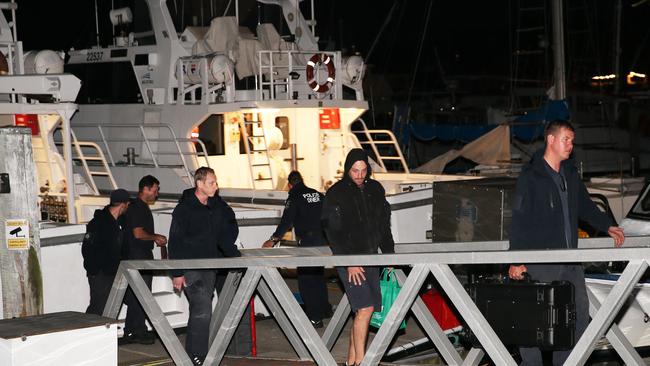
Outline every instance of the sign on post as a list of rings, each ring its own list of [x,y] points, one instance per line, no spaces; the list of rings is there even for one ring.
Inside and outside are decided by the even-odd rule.
[[[5,221],[5,236],[8,250],[25,250],[29,249],[29,224],[27,219],[9,219]]]

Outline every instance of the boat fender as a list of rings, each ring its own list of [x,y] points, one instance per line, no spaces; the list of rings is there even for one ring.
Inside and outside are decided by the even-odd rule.
[[[329,56],[323,53],[318,53],[313,55],[307,63],[306,74],[307,83],[312,90],[317,93],[325,93],[329,91],[335,79],[336,70],[335,69],[333,59]],[[318,82],[315,77],[315,68],[321,64],[325,65],[328,73],[327,80],[323,83]]]

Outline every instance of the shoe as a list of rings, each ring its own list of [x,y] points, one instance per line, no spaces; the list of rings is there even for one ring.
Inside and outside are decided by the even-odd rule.
[[[146,345],[150,345],[155,343],[155,336],[149,332],[143,333],[130,333],[123,336],[118,342],[119,345],[123,345],[136,343]]]
[[[198,366],[199,366],[203,365],[204,357],[197,356],[193,356],[191,359],[192,364]]]
[[[314,321],[315,320],[310,320],[310,321],[314,328],[319,329],[317,328],[322,328],[324,325],[322,320]]]

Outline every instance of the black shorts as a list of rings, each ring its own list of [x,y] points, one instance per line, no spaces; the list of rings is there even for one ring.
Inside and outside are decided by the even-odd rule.
[[[348,281],[348,276],[347,267],[337,267],[337,271],[342,283],[350,304],[352,311],[356,312],[360,309],[372,306],[374,307],[375,311],[380,311],[382,304],[382,298],[380,286],[380,267],[376,267],[364,266],[364,273],[366,280],[360,285],[356,285]]]

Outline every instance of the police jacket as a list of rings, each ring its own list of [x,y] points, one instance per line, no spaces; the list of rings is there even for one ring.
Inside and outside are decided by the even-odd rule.
[[[325,241],[321,224],[321,215],[324,196],[320,193],[301,182],[292,187],[287,198],[281,221],[273,235],[274,238],[281,238],[292,226],[295,227],[296,234],[301,241],[308,241],[310,245],[325,244]]]
[[[173,212],[168,245],[169,259],[217,258],[224,257],[239,257],[241,254],[235,245],[235,241],[238,235],[238,227],[233,210],[217,195],[208,199],[207,205],[203,205],[195,195],[195,188],[184,190],[183,194]],[[172,276],[178,277],[183,275],[184,270],[172,270]]]
[[[394,243],[390,227],[390,207],[385,198],[385,192],[381,184],[370,178],[371,170],[366,153],[360,149],[353,149],[346,158],[344,178],[336,183],[327,191],[324,203],[322,219],[328,242],[334,254],[377,254],[379,247],[383,253],[394,253]],[[365,161],[368,167],[368,172],[362,188],[358,187],[347,174],[355,162],[360,160]]]
[[[524,167],[517,181],[516,190],[512,203],[512,220],[509,235],[510,249],[540,249],[577,248],[578,237],[577,232],[579,219],[587,222],[595,228],[602,232],[607,232],[609,227],[614,224],[608,216],[599,210],[590,198],[585,186],[580,178],[572,158],[561,162],[561,170],[565,176],[568,198],[569,222],[565,224],[561,201],[557,186],[547,170],[546,163],[543,157],[544,148],[534,154],[529,164]],[[564,225],[570,225],[571,239],[568,245],[565,236]]]
[[[124,250],[126,246],[123,245],[124,233],[121,222],[114,218],[106,205],[103,209],[94,211],[94,217],[87,225],[86,233],[83,240],[82,245],[83,264],[88,276],[100,274],[112,275],[116,273]]]

